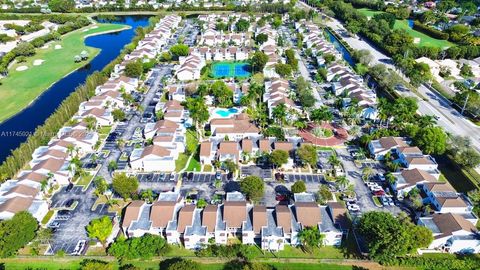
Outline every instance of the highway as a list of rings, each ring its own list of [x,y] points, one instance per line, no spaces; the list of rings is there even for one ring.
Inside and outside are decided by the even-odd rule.
[[[432,91],[423,84],[417,90],[418,94],[408,91],[397,91],[398,95],[417,98],[419,107],[418,112],[423,115],[435,115],[439,117],[437,123],[447,132],[454,135],[465,136],[470,137],[473,147],[480,152],[480,128],[456,111],[444,97]],[[330,20],[325,20],[325,25],[328,26],[340,35],[344,41],[350,45],[354,50],[366,49],[370,51],[373,57],[373,64],[380,63],[386,65],[389,69],[393,70],[404,79],[408,81],[401,71],[396,68],[393,64],[393,60],[375,48],[370,44],[361,38],[360,39],[346,35],[347,32],[340,21],[322,14]],[[297,2],[305,8],[312,8],[302,2]]]

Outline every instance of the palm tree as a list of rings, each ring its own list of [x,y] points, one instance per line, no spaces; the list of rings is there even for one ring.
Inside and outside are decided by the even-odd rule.
[[[272,114],[273,116],[280,125],[283,126],[283,124],[285,121],[287,114],[287,110],[286,105],[282,103],[283,104],[280,104],[273,109]]]
[[[368,181],[373,174],[373,169],[370,167],[369,166],[365,167],[362,171],[362,178],[364,181]]]
[[[307,128],[308,125],[307,124],[305,119],[298,119],[300,120],[296,120],[293,124],[294,127],[300,130],[303,129]]]
[[[86,124],[87,130],[90,131],[94,130],[96,127],[96,125],[97,121],[95,117],[91,116],[88,116],[84,118],[84,120]]]
[[[343,189],[348,186],[348,185],[350,182],[347,178],[346,176],[339,176],[338,178],[337,176],[336,182],[338,186],[342,189]]]
[[[338,155],[332,154],[328,159],[328,161],[334,168],[340,165],[341,162],[340,161],[337,156]]]
[[[44,179],[40,182],[41,186],[41,190],[43,193],[46,189],[48,185],[48,180],[46,179]]]

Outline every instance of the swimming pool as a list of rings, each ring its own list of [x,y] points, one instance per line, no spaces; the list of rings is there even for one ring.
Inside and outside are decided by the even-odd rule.
[[[213,77],[216,78],[232,77],[243,78],[248,77],[251,75],[250,70],[250,66],[248,63],[232,62],[219,62],[213,64],[212,69]]]
[[[234,108],[231,108],[227,109],[216,109],[214,112],[214,116],[218,116],[222,118],[229,118],[233,115],[237,114],[239,111],[238,109]]]

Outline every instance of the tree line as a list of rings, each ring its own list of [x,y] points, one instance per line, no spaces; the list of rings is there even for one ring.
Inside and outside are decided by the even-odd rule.
[[[131,52],[137,45],[140,40],[144,38],[145,34],[152,30],[155,22],[158,21],[158,18],[150,20],[150,26],[146,28],[137,28],[135,37],[132,40],[113,61],[102,69],[102,71],[91,74],[86,80],[84,84],[77,87],[59,106],[51,116],[47,119],[43,125],[37,127],[34,133],[28,137],[28,139],[13,151],[0,166],[0,181],[4,181],[12,177],[28,163],[34,150],[42,145],[46,145],[54,134],[77,113],[80,103],[89,99],[94,95],[96,87],[106,82],[115,65],[121,62],[125,55]]]

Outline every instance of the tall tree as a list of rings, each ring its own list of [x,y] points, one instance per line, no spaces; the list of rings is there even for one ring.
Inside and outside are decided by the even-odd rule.
[[[261,200],[264,194],[264,184],[263,180],[259,177],[255,176],[248,176],[246,177],[240,181],[240,188],[243,193],[251,200],[255,202],[257,202]]]
[[[113,228],[112,220],[107,216],[105,216],[100,218],[94,219],[87,225],[86,229],[90,238],[97,238],[102,244],[105,248],[106,243],[106,239],[109,237],[112,232]]]
[[[136,193],[139,185],[137,178],[134,176],[128,176],[124,173],[119,173],[121,174],[115,174],[112,181],[112,186],[115,192],[125,199],[129,197],[133,194]]]

